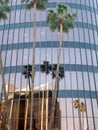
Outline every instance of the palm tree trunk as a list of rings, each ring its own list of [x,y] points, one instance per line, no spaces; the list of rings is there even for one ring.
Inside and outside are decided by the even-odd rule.
[[[12,130],[11,121],[12,115],[12,110],[13,112],[12,108],[13,110],[13,105],[14,101],[13,100],[15,99],[13,99],[11,100],[10,111],[8,123],[9,125],[8,130]],[[14,96],[12,97],[14,98]]]
[[[58,89],[57,91],[58,87],[59,73],[60,57],[61,56],[62,42],[62,23],[60,23],[60,43],[58,55],[57,64],[56,77],[55,81],[55,85],[54,90],[52,94],[52,105],[50,117],[49,124],[49,130],[51,130],[53,126],[54,118],[55,106],[57,98],[57,93]]]
[[[32,130],[32,122],[33,108],[33,97],[34,83],[34,76],[35,72],[34,68],[35,64],[35,54],[36,40],[36,4],[37,0],[33,0],[34,4],[34,26],[33,39],[33,45],[32,52],[33,50],[32,55],[32,81],[31,94],[31,108],[30,113],[31,111],[30,118],[30,130]]]
[[[57,109],[58,110],[57,108],[56,110],[57,106],[57,98],[56,99],[55,105],[54,118],[54,129],[56,126],[56,122],[57,120],[56,119],[60,117],[57,117],[58,113]],[[59,84],[59,79],[57,82],[58,86],[57,87],[57,97],[58,97]]]
[[[44,120],[43,122],[44,116],[44,90],[42,88],[42,102],[41,106],[42,104],[41,111],[41,130],[43,130],[43,126],[45,126],[43,124]]]
[[[31,92],[30,80],[30,77],[28,77],[28,79],[29,91]]]
[[[4,92],[4,96],[6,107],[7,105],[7,101],[8,99],[7,98],[6,87],[4,75],[3,65],[2,60],[1,53],[1,49],[0,51],[0,65],[1,71],[3,71],[1,75],[2,77],[2,84]],[[6,112],[5,110],[6,114],[6,117],[8,122],[9,128],[11,130],[12,130],[11,121],[12,120],[8,118],[7,110],[7,106],[6,108]]]
[[[26,94],[26,99],[25,112],[25,116],[24,129],[25,130],[27,129],[27,122],[28,118],[27,120],[28,116],[27,117],[28,113],[28,110],[29,100]],[[30,81],[30,77],[28,77],[28,81],[29,89],[29,93],[31,94]]]
[[[79,130],[82,130],[81,117],[80,107],[78,107],[78,111],[79,119]]]
[[[48,130],[48,111],[49,107],[48,109],[49,105],[48,106],[49,102],[48,99],[50,98],[48,97],[49,93],[48,89],[48,85],[47,84],[47,88],[46,91],[47,89],[46,94],[46,104],[45,102],[46,106],[46,130]]]
[[[82,130],[84,130],[84,112],[82,112]]]
[[[28,113],[28,108],[29,100],[26,96],[27,99],[26,99],[25,112],[25,119],[24,126],[24,130],[28,129],[27,128],[27,124],[28,116],[27,117]]]
[[[5,101],[5,103],[7,98],[6,89],[5,80],[4,76],[3,63],[2,63],[1,50],[0,53],[0,68],[2,72],[1,71],[2,75],[1,73],[2,79],[2,86],[4,91],[4,95]]]

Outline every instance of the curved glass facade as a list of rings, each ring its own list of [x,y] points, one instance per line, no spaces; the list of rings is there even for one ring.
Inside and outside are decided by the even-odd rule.
[[[60,105],[61,117],[60,116],[61,122],[61,130],[98,130],[98,0],[49,0],[47,5],[47,10],[52,8],[55,9],[57,4],[61,2],[67,4],[70,8],[70,12],[78,14],[75,21],[75,28],[67,34],[63,33],[63,44],[61,57],[60,64],[64,67],[65,73],[65,77],[59,81],[59,86],[58,101]],[[21,88],[25,88],[29,85],[27,81],[22,74],[23,70],[23,66],[28,64],[32,64],[32,53],[33,31],[33,9],[27,11],[24,4],[21,4],[19,0],[10,0],[9,5],[12,11],[8,14],[8,19],[4,21],[0,20],[0,46],[2,53],[2,59],[4,68],[5,76],[5,81],[7,86],[13,85],[14,89]],[[36,37],[37,41],[36,45],[35,62],[35,70],[34,87],[39,86],[48,82],[50,85],[50,90],[52,90],[54,86],[54,81],[52,78],[51,74],[46,75],[40,71],[40,65],[43,64],[43,61],[49,61],[49,64],[57,64],[57,58],[59,43],[59,31],[51,32],[49,26],[46,21],[47,11],[37,11],[37,27],[36,31],[37,35]],[[73,101],[78,100],[81,102],[85,103],[86,107],[86,112],[84,112],[84,117],[82,117],[82,113],[73,107]],[[2,80],[0,76],[0,86],[2,86]],[[0,87],[0,92],[2,92],[2,87]],[[82,122],[84,119],[84,125]]]

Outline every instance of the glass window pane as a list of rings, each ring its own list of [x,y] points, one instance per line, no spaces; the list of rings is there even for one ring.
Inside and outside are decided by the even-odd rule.
[[[81,49],[81,54],[82,64],[85,65],[87,64],[86,59],[86,54],[85,49]]]
[[[72,106],[73,102],[72,104],[72,99],[68,98],[66,99],[67,103],[67,117],[72,117],[73,116],[72,109],[73,109]]]
[[[17,10],[16,13],[15,19],[15,23],[19,23],[20,19],[20,10]]]
[[[10,29],[9,31],[8,40],[8,44],[12,44],[13,42],[13,29]]]
[[[80,51],[80,49],[75,49],[76,55],[76,64],[81,64]]]
[[[18,43],[18,38],[19,34],[18,36],[19,32],[18,31],[20,30],[16,29],[14,31],[14,39],[13,43]]]
[[[75,54],[73,53],[75,53],[73,48],[71,48],[70,50],[69,48],[70,54],[70,64],[75,64]]]
[[[72,90],[77,90],[77,83],[76,76],[76,72],[71,72],[71,78],[72,82],[71,80],[72,84]]]

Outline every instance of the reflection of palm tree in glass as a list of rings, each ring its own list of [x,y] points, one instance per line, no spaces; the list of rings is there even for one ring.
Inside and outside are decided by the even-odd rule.
[[[40,65],[40,70],[41,72],[46,74],[47,75],[50,73],[51,69],[51,64],[50,66],[48,61],[43,61],[43,64]],[[43,111],[44,107],[44,90],[41,91],[43,91],[42,94],[42,106],[41,119],[41,130],[43,130],[43,113],[44,109]],[[47,97],[46,104],[46,130],[48,130],[48,88],[47,90],[46,93],[47,91],[46,96]]]
[[[42,65],[40,65],[41,71],[42,73],[46,73],[46,75],[49,74],[51,71],[52,79],[56,78],[56,70],[57,70],[57,64],[54,64],[54,65],[49,65],[49,61],[44,61]],[[64,68],[62,66],[59,66],[59,74],[58,74],[59,78],[58,78],[59,80],[58,81],[63,78],[64,78]],[[59,84],[58,84],[58,87],[57,90],[59,90]],[[59,83],[59,82],[58,83]]]
[[[22,74],[24,75],[27,80],[28,78],[29,91],[30,96],[31,95],[31,91],[30,78],[32,78],[32,65],[29,64],[24,66],[24,70]],[[24,126],[24,130],[26,130],[27,124],[27,120],[28,116],[27,118],[28,112],[29,99],[27,97],[26,101],[26,105],[25,114],[25,119]],[[34,122],[33,121],[33,123],[34,123]]]
[[[30,96],[31,96],[31,91],[30,78],[32,78],[32,65],[29,64],[24,66],[24,70],[22,74],[24,75],[26,79],[28,79],[29,90],[30,94],[29,92]],[[25,115],[25,119],[24,130],[26,130],[27,120],[28,109],[29,101],[30,100],[26,99],[26,106]],[[33,115],[33,125],[35,130],[36,130],[35,125],[35,120]]]
[[[26,79],[28,79],[29,90],[31,93],[31,91],[30,78],[32,78],[32,65],[29,64],[24,66],[24,70],[22,74],[24,75]]]
[[[57,89],[59,77],[59,71],[60,59],[61,55],[62,41],[62,34],[63,32],[68,33],[69,31],[69,29],[73,29],[74,27],[74,22],[76,15],[77,14],[70,14],[68,11],[68,6],[67,6],[63,4],[58,4],[57,8],[57,12],[54,12],[54,10],[49,10],[47,18],[47,22],[48,22],[50,26],[50,30],[53,31],[55,31],[57,28],[60,33],[60,42],[58,54],[57,63],[57,68],[56,72],[55,85],[53,93],[52,102],[52,110],[50,118],[51,118],[50,122],[49,123],[49,130],[52,128],[54,114],[56,99],[57,93]]]
[[[50,73],[51,71],[52,79],[56,78],[56,76],[57,64],[51,65],[49,65],[49,61],[44,61],[42,65],[40,65],[41,71],[42,73],[46,73],[46,75]],[[58,96],[59,85],[59,81],[60,79],[64,78],[64,68],[61,66],[59,66],[59,79],[57,82],[58,86],[57,84],[57,93],[56,97]],[[57,98],[56,98],[55,109],[54,117],[53,118],[57,115],[57,110],[56,109],[57,103],[56,105],[57,101]],[[55,124],[55,119],[54,122],[54,127],[56,123]],[[48,97],[48,96],[47,95],[47,97]],[[59,118],[59,117],[58,116],[58,118]],[[48,128],[47,127],[47,129],[48,129]]]
[[[79,100],[74,100],[73,103],[73,105],[75,109],[79,109],[79,110],[82,114],[82,130],[84,130],[84,112],[86,112],[86,106],[84,102],[79,102]]]

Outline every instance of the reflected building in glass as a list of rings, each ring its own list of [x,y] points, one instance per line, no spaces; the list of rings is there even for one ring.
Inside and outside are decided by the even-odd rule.
[[[61,57],[60,64],[64,68],[65,76],[62,80],[59,81],[59,87],[58,98],[60,113],[61,111],[60,118],[60,124],[61,130],[98,130],[98,0],[49,0],[47,5],[47,9],[56,9],[57,3],[61,2],[67,4],[70,8],[70,12],[78,14],[75,21],[75,28],[68,33],[70,34],[63,34],[63,44]],[[33,9],[29,10],[25,10],[25,5],[20,3],[20,0],[10,0],[9,6],[11,7],[11,11],[8,15],[8,19],[4,21],[0,20],[0,46],[2,54],[2,59],[4,70],[5,76],[4,74],[6,86],[11,87],[9,86],[14,86],[13,91],[19,89],[20,91],[28,86],[28,82],[22,73],[23,71],[24,65],[32,64],[32,53],[33,31]],[[59,31],[51,32],[48,25],[46,21],[47,11],[37,11],[36,17],[37,21],[36,25],[37,25],[36,31],[37,35],[36,37],[37,41],[36,43],[35,64],[35,70],[34,87],[39,86],[48,82],[50,85],[49,90],[53,90],[54,84],[55,79],[52,79],[51,73],[47,75],[41,72],[40,65],[43,64],[43,61],[49,61],[49,64],[52,65],[57,64],[57,58],[59,43]],[[0,91],[2,94],[2,79],[0,74]],[[81,111],[81,103],[84,104],[85,111]],[[2,99],[2,95],[0,95],[0,99]],[[9,92],[12,91],[8,88]]]

